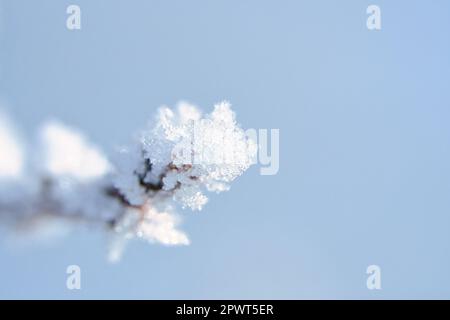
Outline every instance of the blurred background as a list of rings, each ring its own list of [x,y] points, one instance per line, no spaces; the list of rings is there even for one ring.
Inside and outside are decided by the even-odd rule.
[[[215,102],[229,99],[243,128],[280,128],[280,172],[274,176],[261,176],[256,165],[233,184],[230,192],[212,196],[202,212],[181,211],[185,219],[182,228],[190,235],[191,246],[174,248],[133,241],[119,264],[109,264],[106,259],[107,237],[98,231],[81,230],[49,243],[17,247],[4,240],[0,246],[0,298],[117,299],[324,299],[450,298],[450,36],[450,2],[445,0],[293,1],[71,0],[0,0],[0,102],[23,133],[24,140],[31,142],[41,122],[55,118],[82,130],[107,153],[126,141],[149,121],[159,106],[185,100],[210,110]],[[66,290],[66,266],[73,264],[81,266],[81,290]],[[382,30],[368,31],[366,9],[371,3],[381,7]],[[66,29],[66,8],[73,3],[81,7],[81,30]],[[380,266],[382,290],[366,289],[366,267],[373,264]]]

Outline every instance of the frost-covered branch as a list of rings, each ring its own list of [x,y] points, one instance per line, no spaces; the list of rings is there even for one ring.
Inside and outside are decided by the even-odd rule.
[[[205,191],[221,192],[229,189],[229,184],[255,162],[257,148],[255,142],[248,138],[236,122],[234,113],[226,101],[216,105],[212,113],[204,115],[194,106],[180,102],[175,112],[166,107],[162,107],[151,127],[143,131],[133,144],[119,150],[112,160],[107,159],[99,149],[93,145],[80,133],[57,122],[48,122],[40,131],[40,141],[36,150],[44,152],[27,153],[6,117],[0,117],[0,220],[6,224],[29,225],[55,219],[102,226],[117,236],[110,258],[114,260],[119,258],[123,241],[135,237],[168,245],[185,245],[190,243],[185,233],[178,229],[180,219],[175,210],[176,203],[194,210],[201,210],[208,200]]]

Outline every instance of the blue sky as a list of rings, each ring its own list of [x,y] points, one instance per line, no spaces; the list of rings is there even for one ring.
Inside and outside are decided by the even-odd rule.
[[[0,2],[0,94],[12,117],[30,140],[41,122],[52,117],[81,129],[107,151],[124,142],[151,118],[158,106],[187,100],[209,110],[216,101],[230,100],[243,127],[280,129],[280,172],[274,176],[260,176],[256,166],[233,183],[231,192],[213,196],[201,214],[184,211],[184,227],[193,242],[190,247],[174,248],[132,242],[120,264],[110,266],[105,259],[107,240],[99,231],[82,230],[55,243],[24,248],[0,245],[0,298],[287,298],[291,299],[312,298],[450,298],[450,143],[450,58],[450,3],[444,0],[354,1],[143,1],[105,0],[49,1],[4,0]],[[70,31],[65,28],[66,6],[77,3],[82,9],[82,30]],[[82,289],[76,292],[65,289],[66,270],[68,264],[78,264],[82,270]],[[372,264],[381,266],[383,290],[371,291],[366,288],[366,267]],[[371,3],[381,7],[382,30],[370,32],[366,27],[366,8]]]

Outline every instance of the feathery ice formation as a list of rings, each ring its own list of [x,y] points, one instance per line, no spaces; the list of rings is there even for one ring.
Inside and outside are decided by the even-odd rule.
[[[34,152],[28,154],[6,116],[0,114],[0,222],[8,225],[31,226],[44,224],[50,221],[60,220],[105,227],[115,235],[110,255],[110,260],[119,260],[126,239],[139,238],[167,245],[189,245],[188,236],[178,228],[180,218],[175,211],[175,204],[194,210],[201,210],[208,200],[205,191],[223,192],[229,189],[229,184],[255,162],[257,149],[256,143],[248,137],[236,122],[234,113],[227,102],[216,104],[212,113],[204,115],[194,106],[186,103],[179,103],[176,112],[167,107],[161,107],[151,128],[143,131],[130,147],[120,149],[111,161],[82,134],[57,122],[49,122],[40,129],[38,148],[33,148]]]

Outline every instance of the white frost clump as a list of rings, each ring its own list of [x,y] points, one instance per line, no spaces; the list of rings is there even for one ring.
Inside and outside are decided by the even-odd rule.
[[[116,239],[109,255],[112,261],[119,259],[126,240],[136,238],[168,245],[188,245],[189,241],[187,235],[177,228],[181,221],[175,210],[173,201],[194,210],[201,210],[208,200],[205,191],[223,192],[229,189],[229,184],[254,163],[257,146],[236,123],[234,112],[226,101],[216,105],[212,113],[204,115],[194,106],[180,102],[176,112],[166,107],[160,109],[152,127],[142,132],[132,145],[121,149],[111,161],[82,134],[57,122],[50,122],[43,127],[40,134],[40,153],[33,152],[32,163],[38,163],[37,169],[26,173],[27,183],[19,183],[24,169],[24,159],[23,152],[7,122],[0,118],[0,218],[6,217],[10,220],[45,221],[52,217],[105,226],[112,231]],[[21,197],[10,197],[13,189]]]
[[[72,177],[81,180],[85,180],[94,179],[105,175],[110,169],[110,164],[104,155],[95,146],[91,145],[83,135],[77,131],[57,122],[49,122],[41,129],[41,137],[45,153],[45,158],[44,162],[47,172],[53,175]]]
[[[22,174],[24,165],[24,153],[22,147],[17,138],[17,136],[8,119],[0,111],[0,179],[4,179],[17,178]]]
[[[138,149],[142,151],[137,159],[129,157],[132,162],[125,166],[116,183],[130,202],[141,205],[145,198],[145,184],[153,185],[160,184],[163,190],[172,194],[174,200],[178,201],[184,207],[188,207],[194,210],[200,210],[208,200],[203,190],[221,192],[229,189],[229,183],[244,172],[253,162],[256,151],[256,144],[245,136],[245,132],[237,125],[234,113],[226,101],[216,105],[213,112],[202,117],[201,112],[195,107],[186,103],[179,103],[176,113],[166,107],[160,108],[155,126],[142,134]],[[140,183],[136,179],[131,181],[129,173],[133,169],[142,178]],[[151,167],[151,171],[145,168],[145,164]]]

